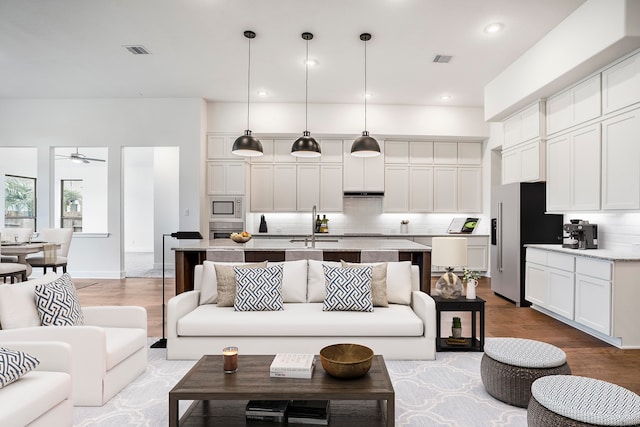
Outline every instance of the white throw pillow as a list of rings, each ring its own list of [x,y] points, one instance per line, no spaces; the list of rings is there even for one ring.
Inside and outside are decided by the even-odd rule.
[[[0,285],[0,327],[3,329],[11,329],[37,326],[41,326],[41,320],[35,302],[35,289],[36,285],[41,284],[50,283],[58,279],[57,273],[50,272],[40,278],[14,284],[10,285]]]
[[[371,289],[372,271],[372,267],[368,266],[359,268],[341,267],[332,267],[324,265],[323,268],[325,273],[326,283],[326,296],[323,303],[323,311],[349,311],[372,312],[373,308]]]
[[[38,359],[28,354],[21,351],[4,348],[0,348],[0,389],[12,383],[36,367],[40,363]]]
[[[326,281],[323,269],[323,264],[332,267],[340,267],[341,263],[340,262],[309,260],[308,270],[307,293],[307,302],[314,303],[320,303],[324,301],[326,294]]]
[[[267,266],[278,265],[283,265],[282,288],[282,297],[284,303],[305,303],[307,296],[307,283],[308,265],[307,260],[295,260],[297,261],[274,262],[268,262]]]
[[[264,268],[252,268],[234,267],[236,282],[236,291],[234,303],[234,311],[279,311],[283,310],[283,302],[281,290],[282,284],[283,268],[282,264]]]
[[[389,303],[408,305],[410,305],[411,301],[412,282],[411,279],[411,261],[403,261],[399,262],[387,262],[387,298]]]
[[[202,278],[200,290],[200,298],[199,305],[210,304],[216,304],[218,297],[218,286],[215,265],[244,266],[244,265],[255,264],[253,263],[221,262],[205,261],[203,263]],[[266,262],[265,264],[262,266],[266,266]]]

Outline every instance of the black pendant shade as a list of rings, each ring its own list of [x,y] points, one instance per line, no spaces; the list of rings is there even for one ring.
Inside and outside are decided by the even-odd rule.
[[[291,153],[293,156],[302,157],[318,157],[321,155],[321,151],[319,143],[311,136],[310,137],[310,132],[305,130],[302,136],[295,141],[292,146]]]
[[[251,135],[251,130],[245,130],[244,134],[236,139],[233,145],[232,149],[232,153],[236,155],[248,157],[257,157],[263,155],[263,148],[261,143],[258,138]]]
[[[366,72],[367,68],[366,63],[366,42],[371,39],[371,34],[367,33],[360,34],[360,39],[365,42],[364,55],[364,121],[365,129],[362,133],[362,135],[354,140],[351,150],[351,155],[355,157],[374,157],[380,155],[381,153],[380,147],[378,143],[373,137],[369,136],[369,132],[366,130],[367,124],[367,85]]]
[[[252,31],[245,31],[244,35],[249,41],[249,46],[247,82],[247,128],[242,136],[238,137],[235,141],[232,148],[232,154],[247,157],[257,157],[263,155],[263,148],[261,142],[255,137],[251,135],[251,130],[249,130],[249,117],[250,95],[250,81],[251,59],[251,39],[256,38],[256,33]]]
[[[298,157],[306,157],[308,158],[321,156],[321,151],[319,143],[311,136],[309,131],[305,130],[302,136],[293,143],[291,150],[291,155]],[[308,66],[309,61],[308,48],[309,40],[313,39],[313,34],[307,32],[303,32],[302,37],[306,42],[305,78],[305,129],[307,129],[308,115]]]
[[[380,147],[376,139],[370,136],[369,135],[368,131],[363,131],[361,136],[355,139],[352,145],[351,151],[351,155],[357,157],[374,157],[380,155]]]

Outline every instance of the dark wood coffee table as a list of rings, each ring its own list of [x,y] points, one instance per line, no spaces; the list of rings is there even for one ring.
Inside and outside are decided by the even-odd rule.
[[[248,400],[331,400],[330,425],[367,426],[393,426],[395,419],[395,393],[382,355],[374,356],[371,369],[365,376],[356,379],[342,380],[329,376],[323,369],[318,357],[312,379],[272,378],[269,374],[269,368],[274,356],[250,355],[239,355],[238,370],[235,374],[224,374],[222,366],[222,355],[205,355],[196,364],[173,388],[169,393],[169,426],[197,426],[214,425],[229,426],[246,425],[245,406]],[[183,417],[179,419],[179,400],[195,400]]]

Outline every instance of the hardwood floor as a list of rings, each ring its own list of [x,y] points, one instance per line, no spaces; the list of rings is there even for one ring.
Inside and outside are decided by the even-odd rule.
[[[486,319],[485,330],[487,337],[518,337],[539,340],[558,346],[565,351],[573,374],[596,378],[618,384],[640,394],[640,350],[622,350],[609,345],[593,337],[529,308],[517,308],[511,303],[491,293],[489,279],[481,278],[476,294],[486,300],[485,315]],[[146,308],[148,315],[148,335],[156,337],[162,336],[162,279],[128,278],[120,280],[91,280],[98,283],[77,290],[82,306],[99,305],[139,305]],[[442,317],[443,337],[450,334],[450,317],[456,315],[462,317],[463,329],[470,326],[470,313],[448,313]],[[165,302],[174,294],[174,279],[165,279]]]

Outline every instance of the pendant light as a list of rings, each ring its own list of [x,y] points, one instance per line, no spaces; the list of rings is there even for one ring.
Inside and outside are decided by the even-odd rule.
[[[308,49],[309,41],[313,38],[313,34],[306,32],[302,34],[302,38],[307,42],[306,50],[305,71],[305,130],[302,136],[295,141],[292,146],[291,153],[293,156],[300,157],[319,157],[321,154],[320,144],[312,137],[307,129],[308,129],[308,86],[309,48]]]
[[[360,40],[364,41],[365,48],[364,49],[364,81],[365,85],[364,100],[364,128],[365,128],[360,137],[356,138],[352,145],[351,151],[351,155],[357,157],[374,157],[381,154],[379,144],[373,137],[369,136],[369,132],[366,130],[367,124],[367,97],[366,72],[367,68],[366,53],[366,42],[371,39],[371,34],[367,33],[360,34]]]
[[[242,136],[238,137],[235,141],[232,148],[232,153],[236,155],[247,157],[257,157],[263,155],[263,148],[259,139],[251,135],[251,131],[249,128],[250,83],[251,57],[251,39],[256,38],[256,33],[252,31],[245,31],[244,35],[249,41],[248,69],[247,78],[248,83],[247,86],[247,128]]]

